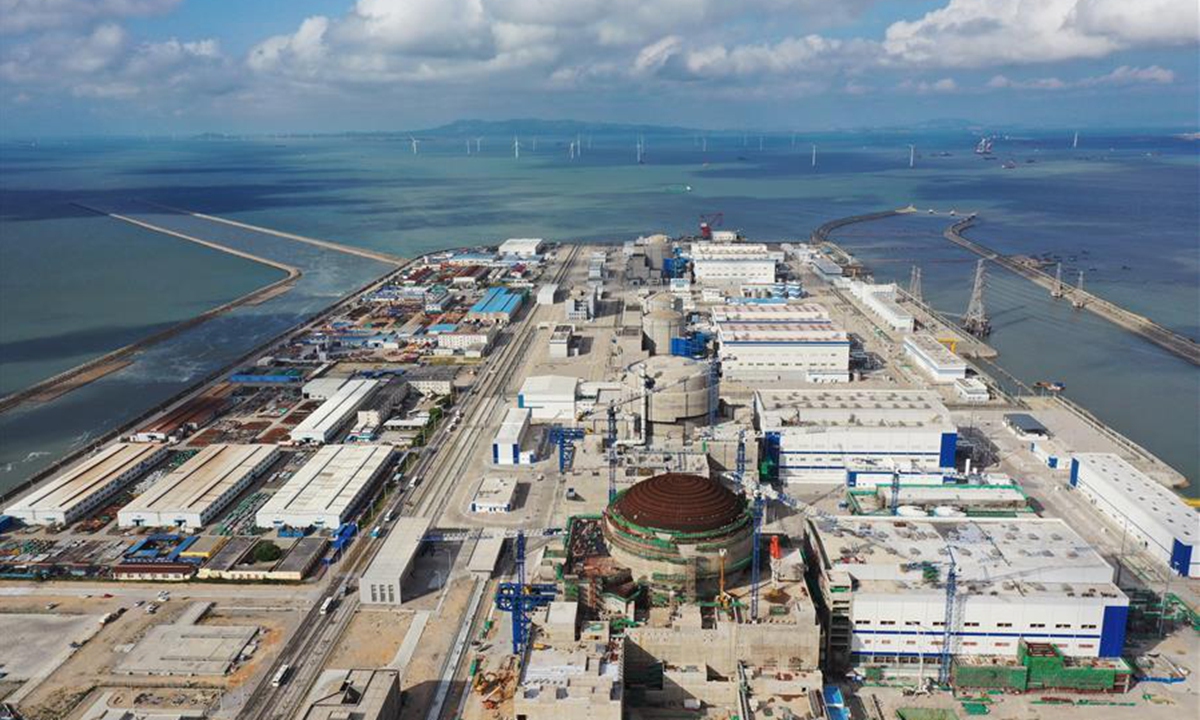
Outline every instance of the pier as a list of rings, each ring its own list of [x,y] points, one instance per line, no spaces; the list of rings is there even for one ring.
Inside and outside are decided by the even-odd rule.
[[[1158,324],[1149,318],[1133,312],[1089,292],[1076,288],[1065,288],[1062,293],[1077,307],[1081,307],[1147,340],[1195,365],[1200,365],[1200,347],[1194,341]],[[1057,286],[1054,277],[1038,268],[1020,262],[1009,256],[1000,253],[978,242],[965,238],[962,233],[975,224],[977,218],[973,215],[955,223],[943,233],[946,239],[1035,283],[1053,293]]]

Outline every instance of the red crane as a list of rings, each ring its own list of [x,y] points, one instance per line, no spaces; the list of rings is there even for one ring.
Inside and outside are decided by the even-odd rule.
[[[723,224],[723,212],[717,212],[715,213],[702,214],[699,216],[700,222],[700,236],[704,239],[712,239],[712,229]]]

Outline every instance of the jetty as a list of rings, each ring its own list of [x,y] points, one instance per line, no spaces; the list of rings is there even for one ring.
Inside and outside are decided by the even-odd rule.
[[[1062,291],[1075,307],[1085,309],[1147,340],[1195,365],[1200,365],[1200,346],[1196,342],[1160,325],[1148,318],[1079,288],[1066,288]],[[1038,268],[996,251],[978,242],[964,237],[963,233],[977,222],[977,216],[971,215],[955,223],[943,233],[947,240],[1007,269],[1052,292],[1058,288],[1055,277]]]

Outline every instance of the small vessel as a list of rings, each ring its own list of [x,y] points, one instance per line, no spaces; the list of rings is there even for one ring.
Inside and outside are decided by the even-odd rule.
[[[976,146],[974,152],[979,155],[986,155],[991,154],[993,148],[992,139],[984,137],[980,139],[979,143]]]
[[[1011,160],[1005,161],[1001,166],[1005,169],[1013,169],[1017,167],[1016,163]]]

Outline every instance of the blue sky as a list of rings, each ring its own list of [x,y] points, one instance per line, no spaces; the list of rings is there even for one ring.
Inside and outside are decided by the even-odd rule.
[[[0,0],[0,133],[10,136],[52,134],[399,130],[428,127],[461,118],[499,119],[525,117],[799,131],[918,123],[956,117],[996,126],[1200,128],[1200,5],[1194,0],[505,0],[293,0],[282,2],[219,0]]]

